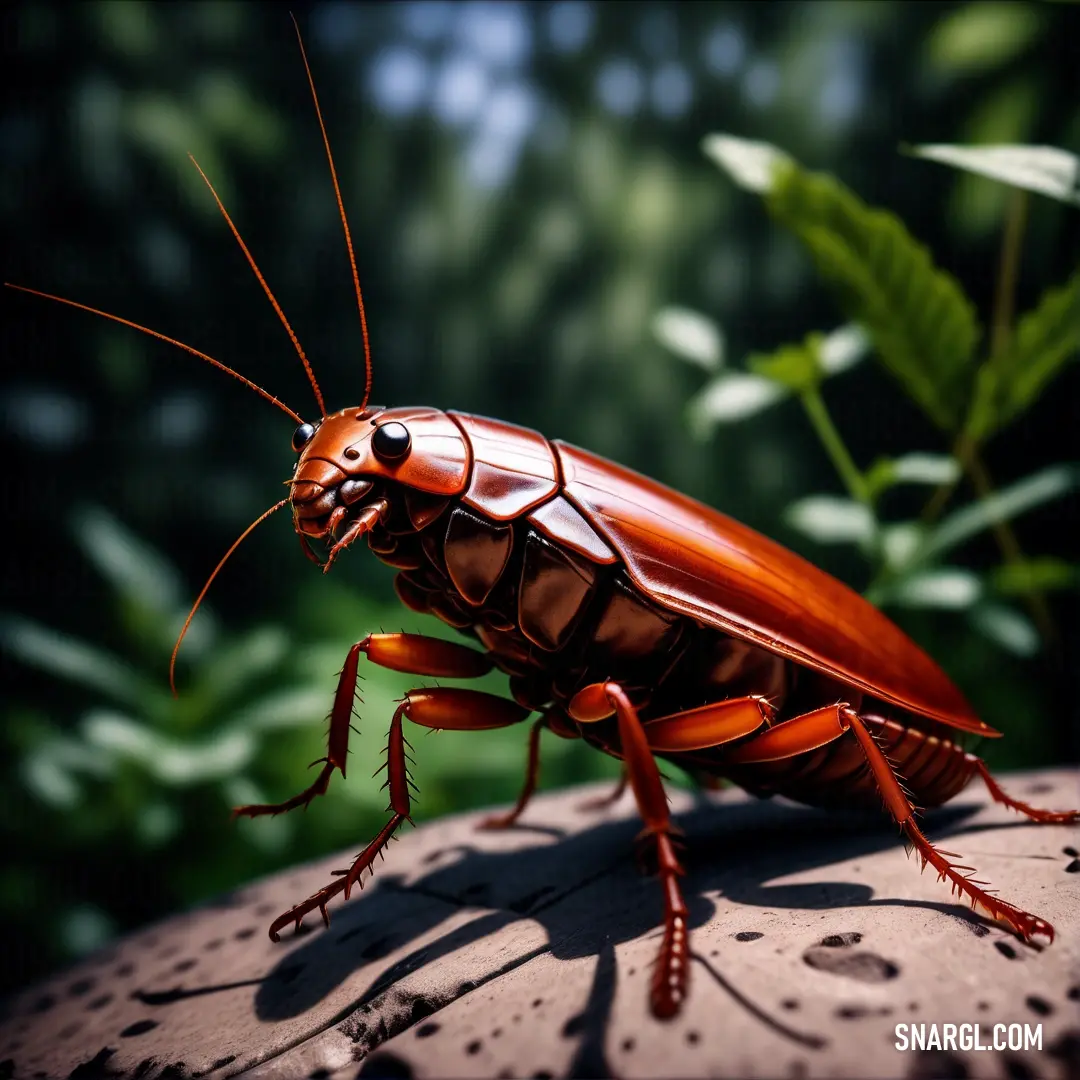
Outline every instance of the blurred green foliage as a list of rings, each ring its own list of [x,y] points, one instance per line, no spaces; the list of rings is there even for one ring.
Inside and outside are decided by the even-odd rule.
[[[439,2],[355,4],[321,0],[300,17],[350,213],[375,350],[375,401],[460,408],[535,427],[635,467],[775,535],[879,600],[951,673],[988,721],[1008,734],[987,750],[997,767],[1076,759],[1079,688],[1067,658],[1077,653],[1076,501],[1074,460],[1077,365],[1069,365],[1080,242],[1077,209],[895,152],[993,143],[1080,147],[1080,107],[1070,92],[1080,9],[1071,4],[843,2],[709,5]],[[409,678],[368,671],[349,775],[302,815],[230,823],[231,804],[293,795],[320,754],[334,678],[349,644],[378,627],[447,632],[395,604],[388,573],[356,552],[324,579],[302,559],[282,517],[259,528],[218,580],[181,653],[178,700],[167,693],[167,657],[189,599],[233,536],[276,498],[292,464],[290,422],[203,364],[121,327],[8,293],[3,324],[7,520],[20,554],[5,561],[0,904],[13,943],[0,986],[12,986],[125,930],[280,866],[364,841],[381,822],[384,799],[371,779],[393,705]],[[291,26],[281,7],[243,3],[23,2],[4,9],[5,98],[0,126],[4,278],[124,315],[212,353],[309,416],[312,399],[299,365],[186,155],[194,153],[226,203],[299,334],[334,409],[358,395],[360,332],[329,178]],[[472,736],[443,732],[417,742],[418,818],[513,798],[522,779],[524,730]],[[791,168],[765,201],[781,226],[754,212],[698,148],[716,130],[783,147]],[[544,786],[615,773],[613,763],[556,739],[544,741]],[[1014,239],[1013,316],[998,303],[1003,230]],[[998,491],[975,500],[960,424]],[[1006,521],[1024,556],[1003,558],[991,534]],[[932,526],[918,524],[930,489],[941,491]],[[1032,621],[1031,596],[1040,594],[1052,636]],[[836,300],[849,322],[830,333]],[[673,343],[695,366],[670,363]]]
[[[854,544],[871,566],[866,598],[881,606],[965,612],[971,627],[1014,655],[1029,656],[1055,645],[1056,631],[1044,595],[1051,590],[1075,590],[1080,565],[1052,557],[1027,558],[1012,530],[1010,519],[1080,489],[1080,462],[1053,464],[996,492],[980,456],[980,445],[1034,405],[1056,377],[1080,355],[1080,267],[1063,286],[1048,289],[1014,329],[1010,324],[1019,246],[1006,231],[993,319],[996,332],[980,362],[975,351],[982,335],[972,302],[953,278],[938,269],[896,216],[866,207],[835,178],[807,173],[783,151],[763,143],[714,134],[704,141],[705,152],[739,185],[761,196],[774,219],[802,240],[822,277],[831,285],[841,309],[854,322],[828,335],[813,331],[800,342],[746,358],[746,373],[721,372],[721,329],[702,314],[675,308],[657,315],[653,331],[678,357],[715,374],[687,409],[691,427],[702,438],[721,425],[744,420],[790,394],[797,396],[849,495],[806,495],[785,508],[786,524],[821,544]],[[914,451],[859,469],[829,413],[821,390],[826,379],[850,368],[869,353],[876,358],[926,416],[955,440],[952,455]],[[964,147],[939,145],[914,152],[1073,205],[1080,204],[1080,156],[1049,147]],[[995,531],[1004,562],[984,575],[939,561],[987,529]],[[882,495],[897,484],[929,485],[936,489],[918,517],[886,524],[878,514]],[[965,471],[979,498],[937,520]],[[1027,600],[1033,620],[1005,601],[1018,597]]]
[[[326,716],[338,671],[349,646],[364,634],[401,625],[400,607],[375,604],[348,590],[319,589],[319,619],[302,634],[267,621],[246,632],[230,632],[202,611],[185,640],[179,696],[174,699],[161,676],[188,608],[174,567],[99,508],[75,514],[73,538],[110,587],[113,601],[101,617],[123,628],[116,654],[13,614],[0,617],[0,641],[9,657],[80,688],[93,705],[61,721],[28,706],[11,710],[5,736],[12,751],[6,779],[34,806],[35,823],[20,819],[25,802],[3,803],[0,824],[6,851],[18,854],[0,880],[0,902],[6,915],[48,933],[41,945],[54,956],[99,945],[116,927],[195,902],[261,873],[357,842],[377,832],[385,821],[386,795],[370,776],[383,757],[389,717],[415,677],[368,666],[362,669],[358,726],[350,739],[349,782],[337,778],[307,812],[231,823],[232,806],[270,801],[304,786],[303,765],[326,754]],[[516,797],[525,760],[522,732],[508,728],[478,738],[453,732],[410,733],[420,751],[412,775],[418,786],[417,814],[426,818]],[[617,774],[617,765],[575,743],[552,739],[544,752],[544,783],[554,786]],[[411,630],[450,639],[455,633],[433,617],[409,618]],[[78,901],[50,886],[56,873],[85,881]],[[505,694],[505,680],[493,675],[472,685]],[[107,866],[114,851],[121,862]]]

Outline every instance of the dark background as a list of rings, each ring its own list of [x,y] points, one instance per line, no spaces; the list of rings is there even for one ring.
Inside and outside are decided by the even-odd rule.
[[[667,304],[699,309],[724,328],[729,362],[844,322],[799,247],[701,154],[701,137],[718,130],[773,143],[897,214],[963,284],[988,324],[1008,189],[898,154],[901,142],[1032,142],[1080,150],[1080,9],[1071,4],[803,3],[318,3],[296,7],[344,189],[371,328],[377,404],[422,403],[500,417],[588,447],[725,509],[863,588],[868,568],[854,549],[817,546],[782,525],[781,510],[800,495],[841,490],[827,458],[794,400],[695,441],[684,412],[705,377],[656,343],[651,320]],[[319,750],[334,677],[348,644],[377,626],[431,629],[395,604],[388,571],[357,550],[324,579],[302,556],[284,514],[255,532],[216,583],[180,660],[180,701],[169,699],[164,674],[179,618],[232,538],[283,493],[293,422],[233,381],[170,346],[69,308],[4,291],[2,398],[8,555],[5,559],[0,903],[7,941],[0,989],[254,874],[365,839],[381,823],[381,797],[360,766],[300,821],[228,822],[232,802],[291,795]],[[292,26],[280,4],[15,3],[3,11],[5,94],[1,121],[4,278],[118,313],[212,353],[310,417],[317,414],[299,363],[186,154],[193,152],[216,186],[307,349],[331,409],[360,397],[363,355],[346,257],[320,138]],[[985,749],[995,768],[1078,760],[1076,589],[1049,595],[1055,639],[1035,657],[1014,657],[974,631],[959,612],[893,612],[1007,738]],[[524,730],[420,741],[420,817],[511,798],[521,777]],[[945,451],[944,440],[877,365],[868,362],[826,385],[826,400],[857,462],[913,450]],[[999,486],[1076,455],[1078,372],[1073,363],[1036,407],[987,446],[986,461]],[[1036,196],[1030,201],[1016,301],[1021,312],[1078,264],[1080,211]],[[1076,560],[1076,498],[1023,515],[1014,525],[1024,551]],[[357,757],[372,763],[401,680],[371,675]],[[562,743],[544,757],[546,786],[615,772],[614,764]],[[987,535],[951,558],[983,572],[1001,560]],[[894,521],[917,513],[926,492],[890,495],[882,512]]]

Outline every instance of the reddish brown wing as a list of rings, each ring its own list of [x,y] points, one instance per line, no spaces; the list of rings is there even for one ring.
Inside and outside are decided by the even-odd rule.
[[[987,736],[1000,734],[981,721],[941,669],[884,615],[855,592],[805,560],[735,520],[643,476],[568,444],[556,442],[567,496],[620,555],[636,585],[661,604],[862,689],[876,697],[958,729]]]

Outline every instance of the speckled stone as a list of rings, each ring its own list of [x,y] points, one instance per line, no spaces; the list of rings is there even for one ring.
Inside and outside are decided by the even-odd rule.
[[[606,812],[579,812],[596,787],[543,796],[530,805],[523,827],[504,833],[475,832],[478,814],[443,819],[406,834],[362,895],[331,905],[332,925],[270,943],[265,930],[272,917],[324,884],[357,850],[289,871],[145,930],[6,1001],[0,1024],[0,1078],[251,1078],[438,1077],[1037,1077],[1048,1080],[1078,1075],[1080,1048],[1080,875],[1074,872],[1080,837],[1073,826],[1036,826],[989,802],[976,784],[926,821],[929,835],[973,865],[1010,901],[1054,922],[1059,937],[1048,949],[1027,946],[950,898],[947,887],[906,859],[895,828],[728,792],[705,798],[676,791],[671,802],[685,831],[694,960],[689,1001],[677,1020],[661,1024],[647,1011],[649,969],[657,946],[660,890],[636,871],[631,846],[640,825],[628,796]],[[987,1043],[995,1023],[1042,1024],[1042,1051],[896,1050],[896,1023],[977,1023]],[[1080,772],[1060,769],[1005,777],[1010,794],[1053,809],[1080,803]]]

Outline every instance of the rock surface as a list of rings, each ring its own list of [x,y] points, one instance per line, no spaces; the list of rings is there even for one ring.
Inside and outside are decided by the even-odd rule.
[[[1009,900],[1055,923],[1058,939],[1045,950],[1026,945],[972,913],[905,855],[893,828],[730,792],[704,798],[675,792],[671,801],[687,834],[687,892],[694,930],[690,997],[680,1017],[665,1024],[652,1019],[647,1004],[649,969],[658,942],[659,888],[636,872],[630,846],[639,826],[630,796],[600,813],[577,810],[593,787],[537,798],[519,829],[503,833],[474,832],[478,814],[444,819],[405,834],[359,899],[331,905],[332,925],[270,943],[265,928],[273,917],[326,882],[331,869],[348,865],[353,851],[259,882],[211,905],[148,928],[8,1001],[0,1027],[0,1078],[186,1077],[317,1078],[370,1076],[535,1077],[1064,1077],[1080,1075],[1080,840],[1075,827],[1033,825],[994,805],[976,785],[927,820],[928,835],[972,864]],[[979,1023],[981,1042],[990,1043],[995,1024],[1041,1024],[1042,1049],[898,1051],[895,1046],[897,1023]],[[1011,794],[1051,809],[1078,805],[1080,772],[1060,769],[1005,777]]]

